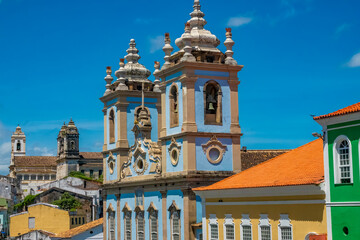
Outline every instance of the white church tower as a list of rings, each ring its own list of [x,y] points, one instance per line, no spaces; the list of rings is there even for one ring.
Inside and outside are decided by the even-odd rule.
[[[15,177],[13,169],[14,169],[14,157],[17,156],[25,156],[26,154],[26,137],[20,126],[17,126],[16,130],[11,137],[11,155],[10,172],[10,177]]]

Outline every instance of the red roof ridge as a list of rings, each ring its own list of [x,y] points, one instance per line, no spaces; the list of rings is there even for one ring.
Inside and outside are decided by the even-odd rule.
[[[103,222],[103,218],[99,218],[99,219],[93,221],[82,225],[72,229],[56,234],[54,237],[59,238],[67,238],[72,237],[79,234],[84,232],[90,229],[98,226],[102,224]]]
[[[360,110],[360,102],[353,104],[349,106],[342,108],[336,111],[332,112],[331,113],[318,116],[317,116],[312,119],[317,120],[325,118],[337,116],[344,115],[351,113],[359,112]]]

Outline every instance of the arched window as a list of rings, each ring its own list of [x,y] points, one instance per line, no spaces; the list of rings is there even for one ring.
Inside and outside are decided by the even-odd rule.
[[[71,150],[75,150],[76,146],[75,148],[75,141],[71,141],[70,144],[70,148]]]
[[[136,215],[137,229],[137,240],[144,240],[145,238],[145,230],[144,211],[137,211]]]
[[[110,112],[109,117],[109,139],[110,143],[114,143],[115,141],[115,118],[114,111],[113,108]]]
[[[180,238],[180,217],[178,212],[173,212],[171,219],[172,221],[172,240],[179,240]]]
[[[220,85],[217,82],[213,81],[208,81],[204,86],[204,116],[204,120],[205,124],[210,125],[221,125],[222,123],[222,94]]]
[[[171,87],[170,90],[169,98],[170,112],[170,127],[175,127],[179,125],[179,115],[178,96],[178,89],[177,84],[174,83]]]
[[[17,151],[21,151],[21,144],[19,140],[17,142],[16,149]]]
[[[108,219],[109,227],[108,225],[109,239],[111,240],[115,240],[115,211],[113,211],[109,210],[108,213]]]
[[[351,183],[352,181],[352,167],[351,150],[350,141],[344,136],[339,136],[335,141],[334,157],[335,183]]]
[[[126,202],[125,205],[122,211],[123,211],[124,215],[124,222],[123,220],[124,226],[124,240],[131,240],[132,232],[132,226],[131,221],[132,223],[131,215],[132,217],[132,212],[130,208]]]
[[[151,202],[149,207],[147,211],[149,212],[149,224],[150,240],[158,240],[158,211],[153,202]]]

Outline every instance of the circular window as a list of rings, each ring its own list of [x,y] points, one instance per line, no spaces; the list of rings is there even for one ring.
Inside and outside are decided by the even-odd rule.
[[[206,156],[209,162],[213,164],[217,164],[217,163],[221,162],[221,161],[223,157],[223,149],[216,145],[214,145],[210,147],[206,150]]]
[[[178,163],[179,157],[179,150],[177,148],[173,148],[170,153],[170,156],[172,164],[175,165]]]
[[[343,227],[343,232],[346,237],[349,233],[348,227]]]
[[[138,171],[139,169],[140,171],[143,170],[144,166],[143,160],[141,159],[140,158],[137,162]]]
[[[211,148],[213,149],[210,149],[209,154],[210,159],[214,161],[215,161],[219,158],[220,154],[220,153],[219,149],[215,148]]]

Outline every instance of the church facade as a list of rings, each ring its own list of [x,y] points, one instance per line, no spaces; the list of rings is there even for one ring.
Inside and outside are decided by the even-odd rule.
[[[104,239],[118,240],[123,239],[201,239],[202,208],[200,199],[191,189],[197,187],[208,185],[241,171],[240,143],[241,131],[239,124],[238,99],[238,72],[243,68],[233,58],[231,29],[226,29],[226,39],[224,43],[227,49],[224,54],[217,48],[220,43],[219,39],[204,27],[206,23],[199,1],[195,0],[190,20],[186,23],[184,34],[174,42],[180,50],[174,53],[169,34],[165,34],[164,57],[165,62],[161,68],[159,62],[155,62],[154,82],[149,81],[150,71],[138,62],[140,58],[135,40],[131,39],[125,59],[120,59],[120,67],[115,73],[115,82],[110,67],[107,68],[105,95],[100,99],[104,104],[104,144],[103,148],[104,186],[103,193],[104,205]]]
[[[57,139],[57,156],[26,156],[26,137],[20,126],[17,127],[11,138],[11,160],[9,168],[10,172],[9,177],[16,178],[20,181],[20,187],[24,196],[32,194],[38,193],[39,187],[50,182],[61,179],[68,176],[71,171],[79,171],[92,178],[99,178],[102,174],[102,154],[98,152],[79,152],[79,133],[77,128],[71,119],[67,125],[64,123],[59,132]]]

